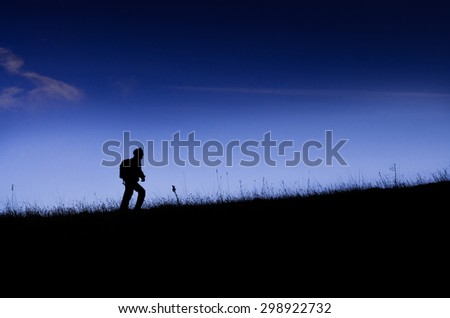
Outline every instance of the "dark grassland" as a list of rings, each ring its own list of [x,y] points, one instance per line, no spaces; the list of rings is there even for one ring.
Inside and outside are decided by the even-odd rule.
[[[450,297],[447,253],[450,244],[448,220],[450,189],[450,181],[444,181],[412,186],[345,190],[315,195],[267,199],[255,199],[213,204],[165,205],[138,212],[121,213],[114,211],[45,215],[0,215],[1,265],[2,272],[1,289],[4,297],[409,297]]]

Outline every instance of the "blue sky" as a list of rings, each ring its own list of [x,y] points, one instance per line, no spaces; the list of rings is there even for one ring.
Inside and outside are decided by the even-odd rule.
[[[109,140],[121,140],[125,130],[140,142],[169,140],[178,131],[183,139],[193,130],[201,142],[217,140],[224,144],[232,140],[261,140],[268,130],[277,141],[292,140],[298,149],[308,140],[324,141],[326,130],[332,130],[336,139],[349,139],[341,151],[349,166],[332,165],[283,167],[283,158],[277,158],[278,167],[269,167],[263,163],[251,168],[240,167],[237,159],[233,167],[186,166],[144,167],[148,202],[171,195],[171,184],[177,185],[180,195],[208,195],[220,189],[238,193],[241,184],[250,190],[262,186],[263,179],[276,189],[284,183],[293,187],[305,187],[308,178],[322,185],[353,179],[377,180],[379,173],[391,175],[390,167],[395,163],[401,176],[413,180],[418,173],[425,175],[450,165],[450,5],[441,2],[387,1],[238,1],[111,1],[16,1],[1,6],[0,19],[0,205],[7,203],[13,183],[18,201],[41,205],[70,204],[75,201],[120,200],[123,190],[116,167],[103,167],[101,161],[110,159],[102,151],[102,144]],[[312,157],[323,156],[322,150],[311,153]]]

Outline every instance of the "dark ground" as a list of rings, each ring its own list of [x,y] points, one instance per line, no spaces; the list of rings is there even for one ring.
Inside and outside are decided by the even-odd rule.
[[[3,297],[294,297],[450,297],[447,253],[450,244],[447,216],[449,210],[450,182],[440,182],[416,187],[342,192],[330,195],[318,195],[310,197],[270,200],[258,200],[212,205],[175,207],[168,206],[126,214],[111,212],[45,217],[0,217],[1,261],[1,289]]]

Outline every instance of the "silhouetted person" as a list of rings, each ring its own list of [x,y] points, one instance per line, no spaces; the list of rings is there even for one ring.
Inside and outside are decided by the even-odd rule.
[[[141,162],[144,155],[142,148],[138,148],[133,151],[133,156],[131,159],[127,159],[123,160],[120,166],[120,176],[123,180],[123,184],[125,185],[125,189],[122,200],[121,204],[120,209],[124,211],[128,210],[130,201],[135,190],[138,194],[138,196],[134,210],[138,210],[141,209],[145,196],[146,192],[144,188],[138,183],[140,178],[142,182],[145,182],[145,176],[142,170]]]

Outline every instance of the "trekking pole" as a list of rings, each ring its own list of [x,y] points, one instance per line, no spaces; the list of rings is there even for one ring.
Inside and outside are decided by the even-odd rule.
[[[178,206],[181,206],[178,196],[176,192],[176,188],[173,184],[172,187],[172,193],[173,191],[175,195],[177,200]]]

